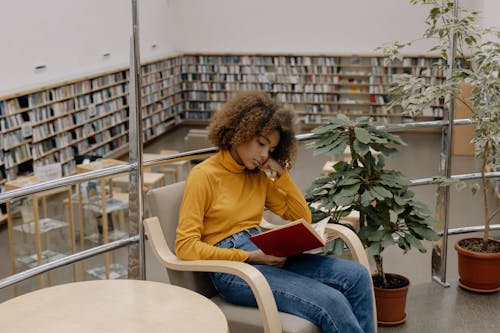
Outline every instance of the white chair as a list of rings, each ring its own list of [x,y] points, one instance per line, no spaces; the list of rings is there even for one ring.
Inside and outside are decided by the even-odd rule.
[[[252,266],[246,263],[221,260],[182,260],[176,257],[173,250],[175,241],[179,207],[183,196],[184,182],[181,182],[154,189],[147,193],[147,199],[152,217],[145,219],[144,226],[148,241],[155,256],[161,265],[166,268],[170,283],[193,290],[209,298],[217,304],[226,315],[231,332],[240,333],[275,333],[279,332],[296,333],[321,333],[320,329],[310,322],[302,318],[286,313],[278,312],[272,292],[267,282],[262,274]],[[258,308],[240,306],[229,303],[219,296],[206,272],[222,272],[237,275],[246,281],[253,291],[258,304]],[[327,229],[328,239],[340,237],[345,241],[351,252],[353,259],[361,263],[369,269],[368,259],[360,240],[354,232],[347,228],[340,225],[328,224]],[[273,228],[272,224],[266,226]]]

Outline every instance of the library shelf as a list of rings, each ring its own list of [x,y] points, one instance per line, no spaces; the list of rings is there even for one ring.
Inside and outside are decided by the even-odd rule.
[[[380,122],[399,122],[416,120],[401,115],[401,107],[386,108],[391,96],[387,93],[397,74],[416,74],[431,83],[444,80],[446,76],[446,66],[438,66],[439,55],[405,55],[403,59],[386,64],[381,54],[261,54],[185,53],[150,60],[141,65],[143,140],[148,143],[179,124],[207,125],[215,111],[240,90],[264,90],[287,107],[295,109],[303,131],[315,127],[329,117],[342,113],[353,117],[366,116]],[[62,164],[64,175],[76,173],[75,155],[93,155],[109,158],[126,154],[128,145],[129,98],[130,85],[128,68],[116,68],[107,71],[0,97],[0,178],[11,180],[30,171],[29,165]],[[418,120],[442,119],[447,111],[441,100]],[[4,188],[0,181],[0,191]]]

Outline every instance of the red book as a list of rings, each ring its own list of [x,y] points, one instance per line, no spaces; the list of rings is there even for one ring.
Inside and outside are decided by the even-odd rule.
[[[300,219],[295,221],[268,231],[250,237],[250,240],[260,248],[265,254],[281,257],[287,257],[324,246],[325,246],[325,242],[322,236],[320,236],[313,226],[312,226],[303,219]]]

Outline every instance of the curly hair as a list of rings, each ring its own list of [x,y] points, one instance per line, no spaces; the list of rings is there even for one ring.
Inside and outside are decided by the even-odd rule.
[[[265,135],[275,130],[279,131],[280,137],[278,145],[270,155],[274,159],[284,168],[290,168],[293,164],[295,160],[297,152],[297,142],[295,136],[295,113],[291,110],[282,108],[279,104],[268,97],[264,92],[256,91],[243,91],[236,94],[236,96],[227,102],[220,110],[216,112],[208,128],[208,137],[211,142],[220,149],[228,149],[232,146],[247,142],[259,135]]]

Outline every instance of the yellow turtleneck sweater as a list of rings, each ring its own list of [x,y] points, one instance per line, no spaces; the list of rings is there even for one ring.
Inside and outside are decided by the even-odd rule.
[[[227,150],[222,150],[209,158],[192,169],[187,179],[182,203],[180,208],[178,225],[176,237],[175,250],[178,257],[186,260],[203,259],[211,259],[245,261],[248,257],[248,252],[237,249],[224,249],[215,247],[214,244],[240,231],[259,226],[265,207],[286,220],[295,220],[302,217],[311,224],[311,213],[301,193],[287,172],[283,174],[273,182],[262,171],[257,173],[249,173],[244,171],[244,166],[238,164]]]

